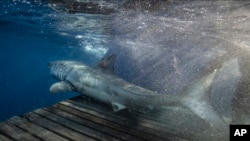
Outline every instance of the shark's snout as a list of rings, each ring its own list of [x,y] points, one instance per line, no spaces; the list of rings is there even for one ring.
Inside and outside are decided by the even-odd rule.
[[[53,65],[53,62],[49,62],[48,65],[48,67],[50,70]]]

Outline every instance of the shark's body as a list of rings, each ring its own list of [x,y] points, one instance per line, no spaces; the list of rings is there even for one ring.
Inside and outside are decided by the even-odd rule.
[[[112,105],[114,111],[118,111],[127,108],[135,106],[150,105],[155,106],[155,102],[151,99],[157,98],[158,94],[154,92],[132,84],[112,75],[93,69],[84,64],[79,62],[69,61],[60,61],[56,62],[51,62],[49,65],[51,69],[51,73],[61,82],[56,83],[51,86],[50,91],[56,93],[56,92],[71,91],[75,91],[84,94],[101,101]]]
[[[215,125],[219,127],[226,127],[225,123],[220,117],[213,109],[209,102],[208,94],[210,93],[210,88],[216,71],[213,72],[193,82],[189,88],[186,92],[188,94],[174,95],[160,94],[143,88],[135,85],[117,77],[113,75],[107,74],[97,70],[93,69],[82,63],[73,61],[57,61],[48,63],[51,70],[51,74],[57,78],[60,82],[55,83],[50,87],[50,91],[54,93],[60,92],[71,91],[79,92],[80,93],[99,100],[112,105],[114,111],[118,111],[127,108],[135,107],[139,106],[152,107],[168,106],[171,105],[180,106],[186,108],[194,113],[198,116],[203,119],[211,125]]]
[[[135,10],[123,11],[113,14],[109,24],[112,28],[112,39],[108,46],[108,54],[113,53],[118,54],[116,61],[115,74],[120,77],[136,85],[161,93],[167,93],[171,95],[163,95],[150,92],[153,96],[146,96],[147,99],[152,98],[151,101],[144,101],[139,104],[147,106],[150,105],[157,106],[168,105],[163,108],[170,109],[175,109],[168,104],[176,104],[178,108],[183,107],[187,112],[174,110],[172,113],[166,110],[165,114],[162,115],[165,121],[169,121],[169,127],[178,133],[182,129],[190,136],[194,135],[190,133],[199,133],[212,136],[207,140],[218,140],[213,133],[204,132],[205,127],[196,120],[189,120],[187,113],[193,113],[207,122],[221,128],[224,122],[221,117],[229,124],[250,124],[250,105],[250,89],[249,84],[250,80],[249,49],[249,16],[249,8],[245,8],[250,2],[226,1],[209,1],[179,2],[173,1],[164,5],[161,0],[146,5],[156,9],[153,11],[144,8],[145,4],[141,1],[134,4],[135,1],[128,0],[125,6],[133,8]],[[110,92],[102,92],[106,89],[99,89],[97,95],[102,95],[103,99],[99,96],[99,100],[103,101],[109,98],[108,103],[117,103],[126,107],[131,107],[137,104],[136,100],[129,103],[123,101],[128,101],[136,96],[132,93],[141,93],[141,91],[129,89],[122,85],[106,81],[106,76],[99,72],[101,77],[101,81],[113,86]],[[126,89],[126,95],[122,94],[116,97],[107,94],[113,91],[119,92]],[[94,97],[92,91],[83,92],[79,91],[78,92]],[[218,70],[214,79],[214,68]],[[197,125],[200,129],[194,128],[190,125]],[[222,140],[229,140],[227,134]],[[105,67],[106,63],[100,63],[101,67]],[[117,79],[113,76],[110,76],[111,79]],[[230,132],[227,129],[221,132]],[[242,22],[242,16],[246,17]],[[93,79],[96,76],[90,75]],[[197,140],[204,140],[203,137]],[[71,78],[70,81],[76,81]],[[220,68],[224,66],[224,70]]]

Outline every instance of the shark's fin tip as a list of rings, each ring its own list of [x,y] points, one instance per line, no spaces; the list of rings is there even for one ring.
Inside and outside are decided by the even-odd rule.
[[[112,105],[112,107],[115,112],[117,112],[121,110],[128,108],[127,107],[121,104],[114,102],[110,104]]]
[[[116,54],[112,54],[110,55],[106,55],[99,61],[98,66],[102,72],[110,74],[114,74],[114,66],[117,54],[116,56]]]

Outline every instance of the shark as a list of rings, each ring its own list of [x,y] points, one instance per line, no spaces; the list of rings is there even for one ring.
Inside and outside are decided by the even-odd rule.
[[[165,106],[178,106],[183,107],[187,109],[195,114],[199,117],[204,120],[212,126],[215,126],[220,128],[223,127],[227,128],[227,124],[225,122],[214,109],[211,105],[209,100],[209,96],[211,89],[211,85],[217,70],[208,73],[202,77],[192,82],[187,88],[184,93],[179,95],[163,94],[155,92],[133,84],[122,79],[110,73],[106,73],[107,66],[111,66],[115,63],[108,60],[102,59],[98,65],[100,69],[96,69],[89,66],[81,62],[64,60],[58,61],[53,61],[48,63],[51,75],[55,77],[59,81],[51,85],[50,90],[51,93],[68,92],[77,92],[81,94],[86,95],[90,97],[111,105],[114,112],[117,112],[126,109],[140,107],[144,107],[155,108]],[[109,56],[108,59],[114,60],[116,56]],[[101,70],[105,70],[104,72]]]

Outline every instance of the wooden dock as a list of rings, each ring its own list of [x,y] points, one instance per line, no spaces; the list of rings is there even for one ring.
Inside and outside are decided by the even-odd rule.
[[[20,116],[15,116],[1,123],[0,124],[0,141],[20,140],[21,141],[88,141],[143,141],[187,141],[187,140],[175,134],[168,133],[169,129],[161,122],[156,120],[152,117],[138,112],[131,112],[127,111],[115,113],[109,106],[89,98],[87,97],[80,96],[60,102],[50,107],[36,110]]]

